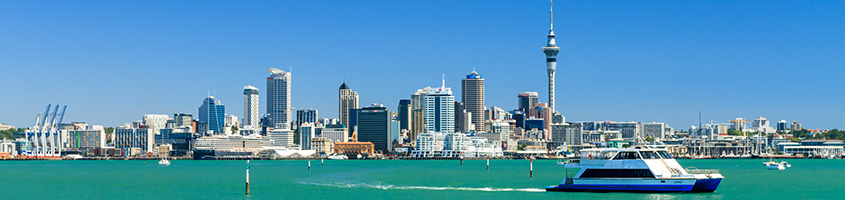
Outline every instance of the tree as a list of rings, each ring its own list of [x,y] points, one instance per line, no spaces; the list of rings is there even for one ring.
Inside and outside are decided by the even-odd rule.
[[[654,140],[655,139],[650,136],[648,136],[644,139],[648,142],[653,142]]]
[[[525,147],[527,147],[527,144],[519,144],[518,146],[518,150],[524,150]]]
[[[239,130],[237,126],[232,126],[231,128],[231,132],[234,134],[236,134],[238,131]]]
[[[728,129],[727,131],[728,135],[743,135],[743,132],[738,130]]]

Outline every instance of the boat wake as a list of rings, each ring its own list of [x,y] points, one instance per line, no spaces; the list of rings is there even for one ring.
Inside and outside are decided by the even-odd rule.
[[[442,190],[440,191],[449,190],[472,191],[501,192],[508,192],[512,191],[523,192],[545,192],[545,189],[535,188],[499,188],[485,187],[481,188],[465,187],[448,187],[426,186],[406,186],[388,185],[378,184],[356,183],[302,183],[305,184],[333,187],[354,188],[370,188],[388,190]]]

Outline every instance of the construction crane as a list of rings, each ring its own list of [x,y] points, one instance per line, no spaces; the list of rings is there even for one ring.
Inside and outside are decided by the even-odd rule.
[[[746,128],[746,124],[752,123],[752,121],[748,121],[744,118],[736,118],[738,119],[730,120],[729,121],[729,122],[736,123],[741,123],[741,130],[747,129]],[[741,120],[736,120],[739,119]]]

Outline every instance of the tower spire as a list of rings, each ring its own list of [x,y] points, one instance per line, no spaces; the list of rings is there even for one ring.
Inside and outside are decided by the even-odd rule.
[[[552,4],[552,0],[550,0],[550,30],[553,30],[553,12],[552,8],[553,8]]]
[[[445,88],[445,74],[446,73],[442,74],[442,87],[440,88]]]

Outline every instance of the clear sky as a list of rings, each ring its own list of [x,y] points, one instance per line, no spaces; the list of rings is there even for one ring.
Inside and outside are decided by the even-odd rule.
[[[262,114],[266,113],[266,86],[267,68],[293,69],[293,107],[318,109],[321,117],[337,117],[337,89],[345,77],[347,84],[359,93],[361,106],[379,102],[395,110],[399,100],[410,96],[417,88],[439,86],[444,73],[447,85],[460,100],[460,80],[474,68],[486,78],[487,105],[512,110],[517,106],[516,95],[523,91],[538,91],[542,103],[547,101],[545,58],[540,48],[545,45],[549,21],[547,1],[383,1],[0,1],[0,122],[22,127],[31,126],[47,104],[69,105],[64,122],[78,121],[109,126],[140,120],[143,114],[195,113],[209,91],[225,104],[227,113],[243,117],[243,87],[250,84],[259,88]],[[808,128],[845,128],[845,11],[845,1],[741,1],[556,1],[554,20],[559,52],[557,72],[557,109],[570,121],[602,120],[651,122],[660,120],[680,130],[697,124],[700,111],[704,121],[726,122],[737,117],[768,117],[774,127],[777,120],[798,121]]]

